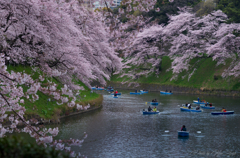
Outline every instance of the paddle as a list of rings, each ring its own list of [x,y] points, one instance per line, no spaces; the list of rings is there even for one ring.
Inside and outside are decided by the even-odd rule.
[[[171,132],[168,130],[163,131],[166,133],[167,133]],[[202,133],[200,132],[202,131],[197,131],[198,134]],[[190,129],[189,131],[186,131],[190,133]],[[178,130],[177,131],[178,133]]]

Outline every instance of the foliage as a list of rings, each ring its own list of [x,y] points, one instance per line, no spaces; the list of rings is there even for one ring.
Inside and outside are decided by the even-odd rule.
[[[43,158],[41,157],[56,158],[69,158],[70,156],[68,153],[57,150],[56,149],[51,147],[47,147],[47,148],[42,145],[39,145],[26,142],[23,138],[14,136],[12,137],[9,136],[9,137],[0,138],[0,157],[13,157],[17,158],[28,157]]]
[[[217,0],[217,9],[221,9],[226,15],[227,13],[228,19],[229,17],[228,23],[234,23],[232,22],[239,23],[240,23],[240,1],[238,0]]]
[[[193,11],[196,12],[196,16],[203,16],[208,14],[212,12],[212,10],[213,12],[215,8],[215,4],[213,0],[209,0],[200,2],[195,6],[194,5]]]
[[[169,0],[158,0],[155,6],[155,8],[159,8],[161,10],[158,12],[154,11],[156,10],[151,10],[147,13],[146,14],[147,16],[152,17],[152,21],[154,21],[158,23],[159,24],[164,24],[166,25],[168,23],[169,19],[168,15],[174,15],[178,14],[179,8],[187,6],[194,6],[199,2],[202,0],[175,0],[172,2],[167,1]]]

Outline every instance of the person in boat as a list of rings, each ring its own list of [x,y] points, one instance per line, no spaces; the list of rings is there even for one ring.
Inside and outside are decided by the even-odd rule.
[[[181,131],[187,131],[186,127],[185,126],[184,124],[181,129]]]
[[[154,106],[153,112],[157,112],[157,108],[155,107]]]
[[[191,104],[188,104],[188,109],[191,109]]]
[[[187,104],[186,102],[185,107],[188,107],[188,103]]]
[[[117,96],[117,91],[114,91],[114,96]]]
[[[95,87],[98,88],[97,84]]]
[[[227,112],[225,108],[223,107],[221,112]]]
[[[154,101],[155,102],[157,102],[156,98]]]
[[[170,92],[171,93],[172,93],[171,89]]]
[[[135,93],[137,93],[137,90],[135,90]]]
[[[148,110],[150,113],[152,110],[152,109],[149,105]]]
[[[198,97],[197,101],[198,99],[198,102],[200,102],[200,98]]]
[[[212,107],[212,103],[210,103],[209,106]]]
[[[201,108],[198,106],[197,105],[196,110],[199,110]]]
[[[116,89],[115,93],[117,94],[118,92]]]
[[[167,88],[165,92],[169,92],[167,90]]]

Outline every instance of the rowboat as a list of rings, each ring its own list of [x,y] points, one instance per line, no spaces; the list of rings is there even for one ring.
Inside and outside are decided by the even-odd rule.
[[[151,105],[158,105],[160,103],[156,102],[150,102]]]
[[[141,95],[143,93],[139,92],[130,92],[130,94]]]
[[[205,106],[205,104],[201,104],[200,107],[204,109],[215,109],[215,107],[213,106],[209,107],[211,106]]]
[[[191,112],[202,112],[202,110],[196,110],[196,108],[193,108],[189,109],[185,107],[180,107],[181,112],[182,111]]]
[[[110,89],[106,89],[106,91],[110,91],[108,92],[113,91],[115,90],[112,88]]]
[[[171,95],[173,93],[170,92],[160,91],[160,94],[164,94]]]
[[[91,87],[92,90],[104,90],[104,88],[102,87],[97,88],[95,87]]]
[[[141,93],[148,93],[148,91],[146,91],[140,90]]]
[[[178,136],[181,137],[188,137],[189,136],[189,132],[185,131],[178,131]]]
[[[155,114],[159,114],[159,111],[154,112],[152,111],[142,111],[143,115],[150,115]]]
[[[205,104],[205,102],[198,102],[198,100],[193,100],[193,103],[198,104]]]
[[[116,93],[116,95],[121,95],[121,93]],[[114,93],[111,93],[111,95],[114,95]]]
[[[234,114],[234,111],[228,111],[226,112],[213,112],[210,114],[215,115],[225,115]]]

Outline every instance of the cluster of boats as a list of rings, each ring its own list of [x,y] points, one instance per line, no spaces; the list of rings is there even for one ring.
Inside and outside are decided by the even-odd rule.
[[[129,93],[131,94],[140,95],[146,93],[147,93],[149,92],[145,90],[141,90],[138,92],[139,91],[131,92]],[[174,93],[171,92],[163,91],[160,91],[160,94],[170,95]]]
[[[146,90],[142,90],[138,91],[136,90],[135,92],[131,92],[129,93],[135,95],[139,95],[144,94],[149,92]]]
[[[95,86],[97,87],[91,87],[92,90],[105,90],[109,92],[113,92],[110,94],[113,95],[113,98],[119,98],[117,97],[123,93],[115,91],[114,92],[114,88],[110,86],[105,89],[104,87],[99,87]]]
[[[106,88],[102,87],[95,86],[97,87],[91,87],[92,90],[105,90],[109,92],[115,91],[114,90],[112,86],[111,88],[111,86]]]
[[[206,106],[209,105],[205,103],[207,102],[200,102],[196,100],[193,100],[193,103],[196,104],[200,105],[200,107],[201,109],[196,109],[198,108],[194,107],[189,108],[184,105],[186,104],[181,105],[183,106],[181,107],[180,108],[181,111],[192,112],[200,112],[204,111],[202,109],[215,109],[215,107],[213,106]],[[228,111],[224,112],[211,112],[212,115],[225,115],[234,114],[234,111]]]

